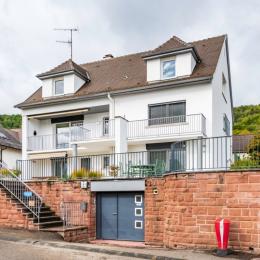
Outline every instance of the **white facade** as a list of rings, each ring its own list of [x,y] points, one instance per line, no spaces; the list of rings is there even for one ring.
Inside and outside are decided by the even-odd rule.
[[[70,75],[65,75],[61,77],[57,77],[45,79],[42,80],[42,94],[43,98],[50,98],[54,96],[54,87],[55,81],[62,80],[64,81],[64,94],[62,95],[67,95],[74,94],[85,82],[85,81],[75,74],[68,74]]]
[[[192,52],[183,53],[146,60],[147,72],[147,82],[155,87],[136,92],[107,93],[102,96],[79,101],[59,103],[51,105],[23,109],[23,159],[48,158],[60,157],[62,153],[72,156],[76,154],[80,156],[91,155],[147,151],[149,145],[166,143],[171,144],[182,141],[186,141],[186,164],[190,165],[191,157],[195,167],[200,167],[205,164],[205,167],[214,167],[210,161],[216,148],[211,146],[211,141],[208,141],[209,149],[201,142],[194,143],[187,141],[205,137],[225,136],[229,133],[224,131],[224,115],[230,123],[230,135],[232,131],[232,101],[227,50],[225,40],[212,78],[196,82],[196,78],[180,84],[174,84],[174,78],[184,80],[188,79],[192,73],[197,63]],[[165,122],[153,124],[150,117],[150,107],[162,104],[172,104],[181,103],[185,104],[185,114],[177,117],[177,121],[173,118],[160,118]],[[64,95],[71,95],[81,87],[85,82],[75,74],[62,76],[64,83]],[[162,80],[162,62],[166,60],[175,60],[175,75],[173,79]],[[59,78],[43,79],[43,98],[50,99],[53,95],[53,83]],[[59,123],[57,118],[63,118],[62,123],[68,123],[69,132],[60,135],[57,131]],[[81,116],[73,123],[65,120],[73,116]],[[222,154],[218,158],[224,161],[230,160]],[[105,157],[101,162],[103,172],[105,168]],[[92,159],[92,163],[98,163],[98,158]],[[73,164],[82,165],[81,161]],[[49,161],[48,167],[53,167]],[[71,148],[76,145],[77,150]],[[145,155],[147,162],[149,156]],[[79,122],[80,126],[74,126]],[[56,145],[62,141],[62,145]],[[71,167],[70,172],[74,171]],[[196,154],[193,149],[197,150]]]
[[[158,81],[162,80],[161,74],[162,76],[161,67],[161,62],[165,60],[171,60],[171,59],[175,60],[176,64],[176,78],[179,77],[183,77],[191,75],[194,68],[196,64],[196,62],[192,54],[190,53],[182,53],[184,54],[179,54],[175,56],[167,56],[167,58],[159,58],[148,60],[147,61],[147,81],[149,82]]]
[[[22,159],[22,154],[21,150],[19,150],[11,148],[6,148],[2,150],[2,161],[7,165],[9,169],[16,169],[16,161]]]

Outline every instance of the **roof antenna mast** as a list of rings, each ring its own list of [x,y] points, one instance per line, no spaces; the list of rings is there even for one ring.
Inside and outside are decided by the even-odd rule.
[[[56,41],[56,42],[69,44],[70,46],[70,57],[72,61],[73,53],[73,32],[77,32],[80,30],[77,28],[56,28],[53,30],[58,31],[68,31],[69,33],[69,37],[70,37],[68,41]]]

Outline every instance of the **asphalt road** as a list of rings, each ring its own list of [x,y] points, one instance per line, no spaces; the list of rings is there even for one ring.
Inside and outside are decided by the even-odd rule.
[[[134,258],[119,256],[102,254],[98,253],[90,252],[82,252],[69,249],[58,248],[54,248],[43,246],[37,246],[37,244],[31,245],[33,244],[25,244],[17,242],[4,241],[0,241],[0,260],[84,260],[130,260]]]

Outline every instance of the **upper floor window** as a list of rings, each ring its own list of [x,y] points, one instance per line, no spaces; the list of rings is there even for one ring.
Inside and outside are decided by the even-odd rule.
[[[150,125],[155,124],[167,124],[172,123],[183,122],[185,121],[186,109],[186,102],[182,101],[180,102],[176,102],[159,104],[149,105],[149,123]]]
[[[64,93],[64,81],[62,80],[56,80],[54,83],[54,94],[57,95],[63,95]]]
[[[175,60],[165,60],[161,61],[161,75],[162,79],[166,79],[170,78],[175,77],[176,73],[175,72]]]
[[[223,130],[226,134],[228,137],[230,134],[230,120],[229,122],[228,118],[226,114],[224,114],[223,119]]]

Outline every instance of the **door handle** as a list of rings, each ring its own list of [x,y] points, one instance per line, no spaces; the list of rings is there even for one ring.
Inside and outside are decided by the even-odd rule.
[[[112,215],[117,215],[119,213],[112,213]]]

